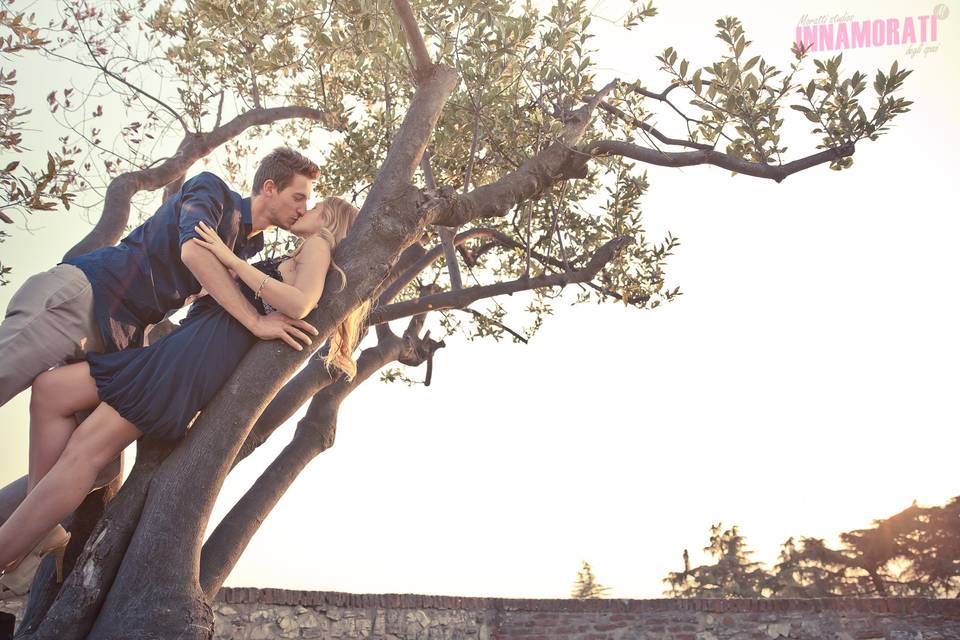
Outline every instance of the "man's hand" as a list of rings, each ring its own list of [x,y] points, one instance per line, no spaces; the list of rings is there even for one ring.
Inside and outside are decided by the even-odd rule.
[[[308,333],[314,336],[319,334],[316,328],[304,320],[294,319],[276,311],[264,316],[259,316],[254,326],[250,329],[252,333],[262,340],[281,339],[292,348],[300,351],[304,348],[296,340],[302,341],[304,345],[310,345],[312,340]]]

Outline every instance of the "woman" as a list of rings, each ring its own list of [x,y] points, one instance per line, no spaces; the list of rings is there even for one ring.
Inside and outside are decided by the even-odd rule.
[[[194,303],[179,329],[149,346],[106,354],[88,354],[86,361],[60,367],[41,374],[34,382],[31,403],[31,447],[43,447],[45,454],[30,470],[30,490],[25,500],[0,528],[0,582],[6,589],[0,599],[27,592],[39,561],[47,554],[55,554],[58,582],[62,582],[62,559],[71,535],[58,523],[77,508],[92,487],[99,471],[132,442],[146,434],[155,439],[181,439],[198,411],[209,402],[257,339],[208,295]],[[289,230],[303,240],[291,255],[247,265],[226,247],[212,228],[196,227],[200,238],[192,239],[209,251],[242,282],[241,291],[262,314],[275,310],[300,319],[318,304],[329,268],[340,274],[342,290],[346,276],[332,260],[333,249],[345,237],[359,210],[341,198],[329,197],[310,209]],[[364,304],[345,319],[332,334],[325,362],[352,378],[357,371],[352,355],[368,305]],[[78,427],[73,417],[76,412],[94,409]]]

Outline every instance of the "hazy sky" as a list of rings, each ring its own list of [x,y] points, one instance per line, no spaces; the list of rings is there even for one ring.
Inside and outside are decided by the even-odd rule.
[[[437,356],[430,388],[368,382],[341,407],[336,445],[310,465],[266,520],[226,584],[232,586],[526,597],[566,597],[583,558],[614,597],[660,597],[666,572],[681,568],[684,547],[699,564],[711,523],[738,524],[760,561],[774,563],[781,543],[791,536],[833,537],[905,508],[912,500],[939,505],[958,492],[956,466],[960,345],[956,278],[959,274],[956,168],[960,6],[955,12],[938,23],[938,49],[911,57],[904,45],[844,51],[841,73],[867,72],[866,108],[873,113],[873,74],[894,62],[913,71],[901,94],[916,102],[879,141],[859,143],[853,169],[838,173],[822,165],[776,184],[710,167],[649,168],[650,190],[642,202],[649,238],[672,232],[682,243],[668,264],[668,284],[685,292],[677,301],[649,313],[614,305],[560,306],[529,345],[450,339]],[[713,23],[725,14],[741,18],[755,53],[787,72],[795,28],[802,15],[847,14],[856,20],[929,15],[932,2],[807,2],[787,10],[780,2],[658,2],[659,16],[627,33],[609,29],[629,5],[601,0],[593,7],[601,85],[614,76],[662,90],[670,80],[654,57],[671,45],[696,68],[725,53]],[[15,270],[12,284],[0,289],[0,309],[29,274],[51,267],[88,225],[76,211],[32,216],[33,236],[20,229],[0,251]],[[0,482],[27,472],[27,397],[23,395],[0,410]],[[291,437],[293,422],[236,469],[226,485],[213,517],[215,523]],[[813,153],[820,138],[801,114],[786,109],[783,136],[790,160]],[[46,116],[44,66],[22,67],[18,104],[34,107],[38,123]],[[669,135],[682,136],[683,123],[663,110],[656,123]],[[813,78],[812,59],[797,79]]]

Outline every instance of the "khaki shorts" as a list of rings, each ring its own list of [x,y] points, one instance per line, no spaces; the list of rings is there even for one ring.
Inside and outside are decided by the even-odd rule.
[[[4,319],[0,325],[0,407],[28,387],[39,374],[53,367],[84,358],[85,353],[103,351],[103,345],[95,318],[92,286],[82,271],[73,265],[61,264],[48,271],[29,277],[11,299]]]

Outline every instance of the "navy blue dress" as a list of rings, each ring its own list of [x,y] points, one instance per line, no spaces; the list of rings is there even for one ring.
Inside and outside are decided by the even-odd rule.
[[[214,300],[209,294],[194,302],[178,329],[146,347],[129,349],[105,354],[89,353],[86,358],[97,387],[100,399],[150,437],[162,440],[174,440],[182,438],[197,412],[204,408],[232,374],[244,356],[258,339]],[[276,279],[283,280],[276,267],[285,257],[254,263],[257,268]],[[273,309],[255,297],[250,288],[240,281],[240,290],[262,315]]]

